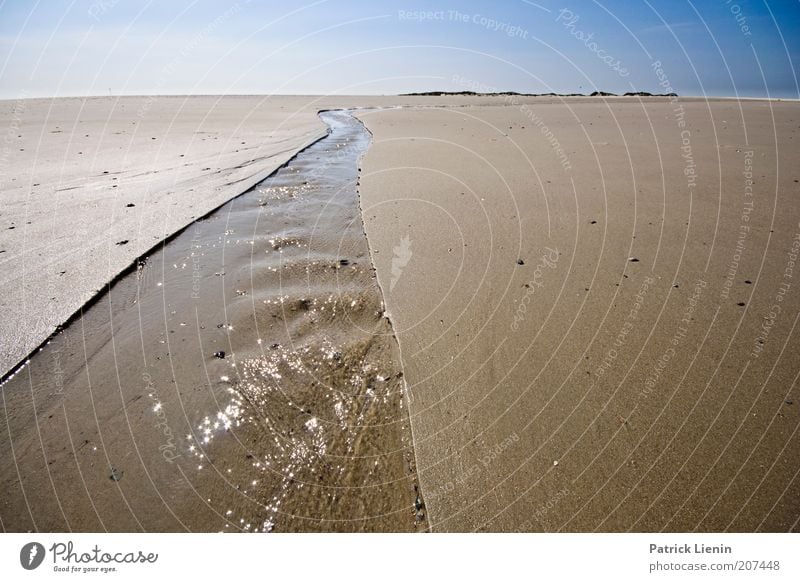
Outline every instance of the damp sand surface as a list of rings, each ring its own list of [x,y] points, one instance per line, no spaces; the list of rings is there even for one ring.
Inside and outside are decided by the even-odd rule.
[[[800,409],[797,389],[800,370],[800,282],[796,263],[800,234],[800,169],[797,164],[798,102],[630,98],[541,100],[509,98],[506,104],[470,107],[412,108],[359,112],[376,140],[364,158],[360,200],[374,261],[403,355],[420,482],[433,531],[797,531],[800,523]]]
[[[304,150],[271,177],[188,228],[139,264],[137,270],[119,281],[80,317],[33,355],[28,364],[3,386],[3,424],[8,431],[0,441],[3,488],[0,513],[5,531],[414,531],[424,523],[424,512],[414,509],[418,497],[401,368],[396,345],[371,263],[358,205],[358,160],[370,143],[369,132],[345,111],[322,112],[331,134]]]

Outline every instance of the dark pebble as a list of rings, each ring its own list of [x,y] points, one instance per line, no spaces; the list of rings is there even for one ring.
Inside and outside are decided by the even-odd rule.
[[[126,207],[131,208],[131,207],[135,207],[135,204],[133,203],[130,203],[126,204]]]
[[[521,266],[525,264],[523,259],[518,259],[516,264]]]
[[[125,245],[129,243],[129,240],[125,239],[126,240],[119,241],[116,243],[114,243],[118,246],[122,246]]]
[[[226,355],[225,351],[218,351],[214,353],[215,358],[224,359]]]
[[[745,306],[746,304],[743,302],[738,302],[737,305],[741,307]]]

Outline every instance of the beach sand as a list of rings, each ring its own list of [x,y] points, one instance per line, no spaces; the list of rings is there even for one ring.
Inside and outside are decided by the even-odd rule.
[[[0,370],[5,373],[141,254],[181,228],[258,182],[301,148],[326,133],[313,108],[303,110],[302,103],[290,98],[143,97],[139,98],[45,99],[0,102],[0,127],[4,128],[0,175],[2,206],[0,213],[0,303]]]
[[[425,524],[414,508],[418,493],[399,353],[372,269],[357,200],[358,160],[371,141],[362,124],[344,112],[323,114],[334,132],[299,154],[270,178],[191,226],[147,258],[30,358],[30,362],[4,383],[2,421],[9,438],[0,439],[0,516],[4,529],[14,531],[415,531]]]
[[[393,110],[360,114],[376,139],[365,158],[361,187],[362,206],[373,258],[402,351],[421,487],[434,531],[785,531],[799,527],[800,412],[797,399],[800,299],[795,260],[800,240],[800,173],[796,161],[800,107],[795,103],[646,99],[519,100],[499,106]]]
[[[1,522],[5,530],[95,530],[456,531],[785,531],[798,528],[798,340],[794,330],[800,310],[794,258],[800,244],[800,186],[796,169],[797,103],[763,101],[428,96],[424,97],[246,97],[138,98],[3,102],[3,126],[14,130],[1,159],[4,227],[0,232],[3,370],[14,365],[147,249],[191,225],[117,284],[4,385]],[[283,172],[288,185],[237,199],[204,221],[190,223],[244,191],[326,132],[317,110],[353,106],[375,138],[361,162],[359,199],[326,211],[306,205],[308,185]],[[191,268],[195,248],[205,253],[200,288]],[[326,170],[327,151],[305,164]],[[251,214],[267,212],[257,232]]]
[[[135,97],[27,99],[0,102],[0,370],[3,376],[140,256],[182,228],[259,182],[301,149],[324,135],[326,128],[316,115],[319,109],[349,107],[437,104],[437,97],[200,96],[181,97],[151,96]],[[470,98],[452,97],[449,103],[468,103]]]

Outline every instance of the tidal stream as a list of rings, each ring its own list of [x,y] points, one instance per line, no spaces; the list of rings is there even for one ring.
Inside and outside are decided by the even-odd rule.
[[[29,363],[3,384],[0,520],[5,531],[412,531],[424,527],[425,517],[417,486],[403,377],[396,343],[375,276],[362,223],[357,190],[359,160],[372,141],[368,131],[347,111],[321,111],[330,134],[302,151],[265,181],[194,223],[139,263],[137,269],[111,285],[87,310],[30,357]]]

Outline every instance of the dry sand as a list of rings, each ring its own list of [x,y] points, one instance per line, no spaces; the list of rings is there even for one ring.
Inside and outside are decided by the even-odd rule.
[[[799,528],[800,406],[798,402],[800,273],[794,262],[800,239],[800,170],[797,165],[798,103],[640,99],[536,99],[483,107],[393,110],[360,114],[376,139],[365,158],[361,187],[362,207],[375,265],[402,350],[421,486],[434,531],[575,531],[612,530],[785,531]]]

